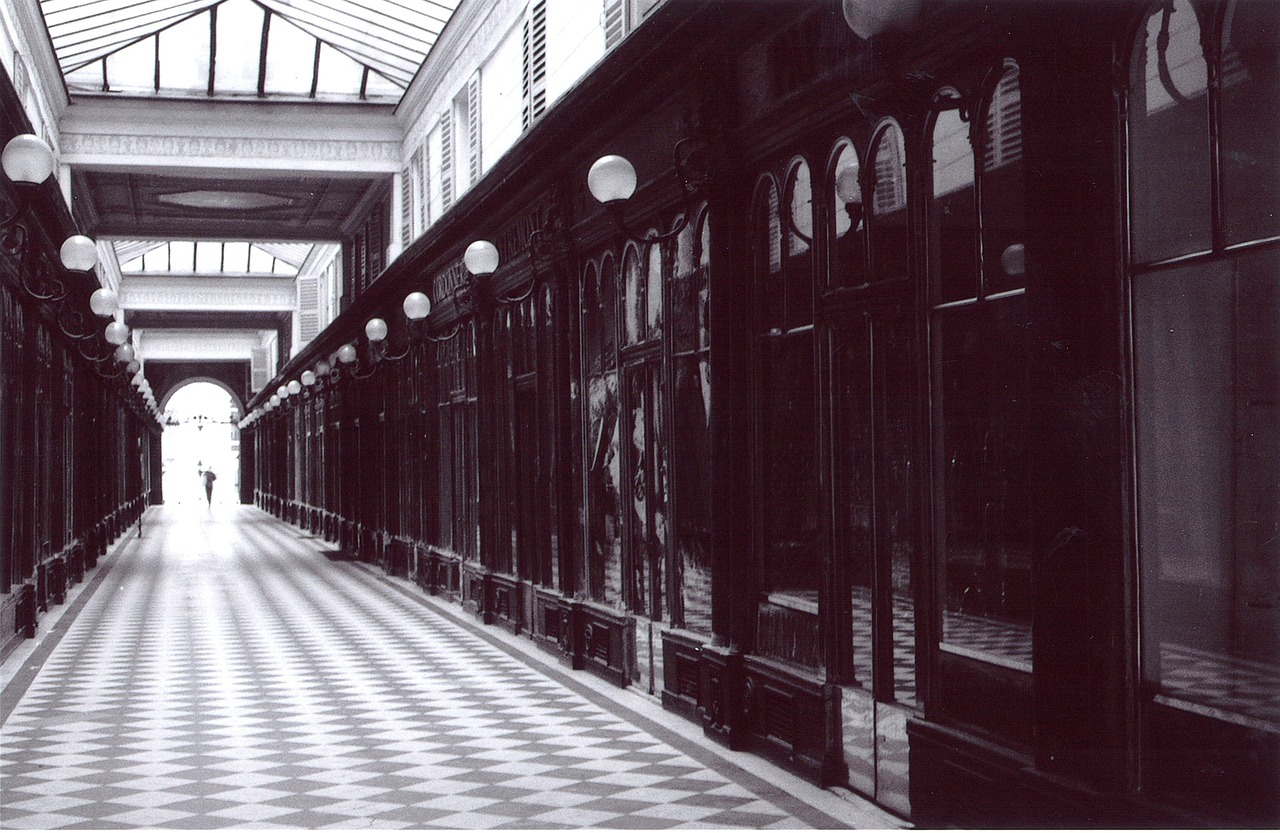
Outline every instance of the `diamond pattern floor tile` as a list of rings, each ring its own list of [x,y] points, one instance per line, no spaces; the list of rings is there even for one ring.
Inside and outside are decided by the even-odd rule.
[[[125,547],[24,691],[4,692],[12,707],[4,721],[0,766],[0,826],[13,829],[102,828],[497,828],[840,827],[848,825],[726,764],[722,773],[631,720],[627,711],[588,698],[429,608],[375,583],[356,565],[328,560],[315,541],[249,507],[220,507],[198,514],[180,507],[152,510],[145,539]]]

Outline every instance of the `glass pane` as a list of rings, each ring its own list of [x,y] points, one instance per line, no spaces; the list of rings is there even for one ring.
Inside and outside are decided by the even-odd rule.
[[[207,273],[218,273],[223,271],[223,253],[224,247],[221,243],[209,241],[199,241],[195,246],[194,258],[196,271]],[[175,241],[173,254],[176,262],[179,254],[177,249],[178,245]],[[190,253],[182,259],[186,260],[191,257]]]
[[[1032,614],[1029,483],[1027,457],[1027,377],[1028,349],[1024,334],[1026,315],[1023,295],[1007,299],[945,310],[936,315],[936,377],[942,469],[945,582],[943,640],[948,649],[1023,670],[1030,670]]]
[[[640,274],[640,261],[633,252],[627,250],[627,257],[622,269],[626,284],[623,288],[622,305],[622,320],[626,322],[627,344],[636,344],[641,338],[641,328],[644,324],[644,293],[645,287],[644,276]]]
[[[831,252],[830,281],[832,285],[857,286],[867,283],[865,251],[865,229],[861,188],[859,183],[860,167],[858,157],[852,146],[845,144],[841,148],[833,169],[832,243]],[[849,202],[845,202],[845,195],[854,197]]]
[[[1188,0],[1178,0],[1148,17],[1144,38],[1140,37],[1132,57],[1129,106],[1132,245],[1135,260],[1150,261],[1210,249],[1210,168],[1208,122],[1207,72],[1200,41],[1200,26]],[[1167,37],[1164,49],[1159,45]]]
[[[1019,74],[1017,66],[1008,69],[996,87],[988,107],[983,140],[983,176],[982,199],[983,270],[984,294],[1020,288],[1025,285],[1025,268],[1014,264],[1025,264],[1025,257],[1012,257],[1013,253],[1025,251],[1026,221],[1022,152]]]
[[[901,131],[896,124],[890,124],[878,137],[873,155],[874,163],[874,188],[872,196],[872,269],[870,279],[875,281],[907,276],[909,243],[907,232],[908,217],[905,146]]]
[[[310,91],[313,73],[316,39],[301,30],[279,15],[273,15],[269,34],[265,86],[268,94],[308,95]]]
[[[630,593],[631,609],[643,615],[651,615],[651,600],[649,593],[650,534],[648,497],[649,481],[653,475],[648,466],[646,403],[647,389],[644,366],[626,368],[625,374],[629,415],[626,424],[629,440],[627,444],[628,458],[627,474],[629,478],[626,491],[630,513]]]
[[[841,325],[843,333],[836,348],[834,390],[837,412],[833,450],[836,468],[835,494],[837,503],[835,525],[838,557],[848,577],[851,591],[853,682],[868,689],[873,687],[873,622],[874,528],[874,444],[871,363],[871,339],[868,319],[860,316]]]
[[[812,246],[813,226],[813,217],[812,194],[809,170],[807,163],[802,162],[792,171],[790,181],[788,185],[790,213],[790,231],[787,248],[789,256],[806,252]]]
[[[757,279],[756,289],[759,331],[766,332],[776,328],[780,331],[783,325],[784,315],[781,244],[781,221],[779,213],[778,193],[771,181],[764,198],[758,207],[759,213],[757,220],[758,235],[756,239],[765,243],[765,248],[758,252]]]
[[[621,477],[617,426],[618,418],[618,384],[616,371],[588,379],[589,434],[588,489],[590,550],[587,554],[591,596],[598,601],[621,604],[623,582],[621,557],[620,492]]]
[[[1263,252],[1229,263],[1191,266],[1135,278],[1135,335],[1139,485],[1139,529],[1143,570],[1143,596],[1144,678],[1156,685],[1158,703],[1273,733],[1280,732],[1280,638],[1280,463],[1280,260],[1275,252]]]
[[[675,539],[677,580],[683,607],[683,625],[687,629],[706,634],[711,632],[711,575],[710,488],[711,442],[709,421],[710,385],[708,355],[702,354],[679,357],[674,364],[675,394],[671,461],[673,486],[677,502]]]
[[[210,50],[210,23],[208,14],[197,15],[162,32],[160,38],[160,86],[162,90],[205,93],[208,85]]]
[[[880,395],[876,429],[878,529],[883,530],[883,541],[877,544],[878,557],[887,558],[891,599],[893,694],[897,701],[915,706],[921,705],[917,693],[913,562],[916,548],[914,524],[917,512],[913,496],[912,427],[914,420],[912,389],[914,374],[911,359],[911,326],[905,319],[876,321],[875,337],[876,389]]]
[[[809,168],[803,161],[793,169],[788,187],[791,224],[787,247],[788,256],[784,265],[784,329],[792,329],[813,323],[812,239],[813,219],[813,208]]]
[[[764,548],[763,585],[767,592],[781,591],[800,595],[815,602],[821,577],[821,558],[819,538],[814,397],[813,336],[811,331],[791,336],[767,338],[761,346],[762,376],[760,382],[762,499],[760,524]]]
[[[1280,115],[1280,5],[1270,0],[1241,0],[1230,3],[1224,19],[1222,73],[1222,160],[1227,243],[1236,243],[1280,234]]]
[[[646,323],[647,327],[646,338],[651,339],[660,337],[663,323],[663,301],[662,288],[663,284],[662,249],[660,245],[651,245],[648,254],[646,298]]]
[[[217,32],[217,48],[215,64],[215,93],[256,93],[259,69],[260,41],[264,17],[262,9],[248,0],[227,0],[218,7]]]
[[[968,124],[961,119],[958,110],[945,110],[938,115],[933,131],[933,203],[930,215],[930,245],[936,303],[977,297],[977,224],[974,186],[975,182],[974,157]]]
[[[322,43],[319,69],[316,84],[317,96],[347,95],[354,96],[359,94],[364,67],[326,44]]]

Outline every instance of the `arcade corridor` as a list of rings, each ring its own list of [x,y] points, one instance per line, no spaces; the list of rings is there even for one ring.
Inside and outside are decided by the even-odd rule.
[[[838,797],[773,768],[758,757],[711,748],[692,725],[672,720],[643,696],[564,673],[526,642],[481,631],[413,586],[337,556],[331,546],[248,507],[153,507],[144,519],[143,539],[127,534],[38,643],[34,639],[5,662],[2,773],[5,797],[0,822],[5,828],[290,826],[423,828],[696,827],[774,828],[899,826],[902,822],[862,800]]]

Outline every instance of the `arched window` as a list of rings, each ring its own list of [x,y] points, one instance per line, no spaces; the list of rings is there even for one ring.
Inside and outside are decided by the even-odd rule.
[[[902,132],[896,123],[890,122],[877,133],[872,145],[873,175],[874,185],[871,192],[871,271],[870,280],[877,281],[908,276],[908,210],[905,143]]]
[[[929,208],[930,323],[935,457],[940,463],[934,474],[944,564],[941,648],[1019,671],[1031,671],[1032,602],[1028,432],[1031,416],[1028,406],[1029,349],[1026,337],[1025,262],[1021,256],[1026,222],[1022,193],[1020,102],[1017,65],[1007,60],[997,70],[972,111],[972,122],[957,109],[939,111],[932,127],[932,198]],[[942,89],[938,101],[963,101],[958,91]]]
[[[830,256],[829,267],[830,283],[835,286],[859,286],[867,283],[867,269],[865,245],[866,235],[866,221],[863,204],[861,166],[856,150],[848,139],[840,139],[833,153],[830,169],[830,191],[832,206],[829,224]]]

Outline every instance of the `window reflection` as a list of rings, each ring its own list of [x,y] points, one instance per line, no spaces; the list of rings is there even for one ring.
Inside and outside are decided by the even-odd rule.
[[[1176,0],[1151,14],[1132,59],[1130,95],[1130,174],[1133,256],[1140,261],[1150,261],[1209,249],[1210,245],[1210,173],[1208,135],[1207,69],[1201,47],[1199,22],[1188,0]]]

